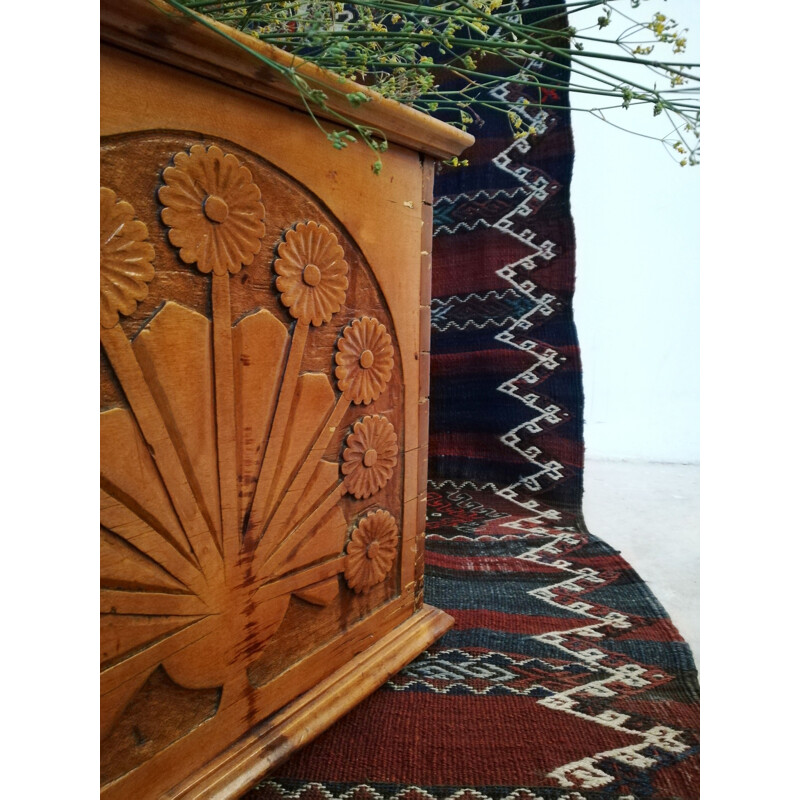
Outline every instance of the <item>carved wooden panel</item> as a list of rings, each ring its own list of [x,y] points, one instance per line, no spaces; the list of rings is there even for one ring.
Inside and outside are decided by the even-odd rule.
[[[230,141],[177,131],[149,131],[106,137],[101,146],[100,238],[101,440],[101,781],[110,796],[132,796],[156,772],[173,769],[177,759],[203,761],[188,753],[215,751],[320,679],[364,644],[337,649],[337,639],[401,596],[400,551],[404,517],[403,378],[392,314],[364,257],[347,232],[314,196],[264,159]]]
[[[231,800],[357,704],[454,624],[448,615],[423,603],[433,176],[435,159],[458,155],[473,138],[312,66],[230,28],[222,35],[177,13],[162,0],[101,0],[101,398],[101,797],[105,800]],[[341,112],[390,140],[379,177],[370,170],[376,155],[357,141],[343,151],[331,148],[292,87],[253,57],[252,52],[292,69],[329,95],[326,126]],[[371,101],[354,108],[342,93],[364,91]]]

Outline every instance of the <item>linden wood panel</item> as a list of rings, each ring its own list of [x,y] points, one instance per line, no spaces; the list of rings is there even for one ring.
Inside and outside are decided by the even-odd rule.
[[[310,736],[314,736],[452,625],[448,616],[421,605],[427,429],[431,160],[396,145],[385,156],[380,178],[368,170],[374,156],[361,145],[334,152],[306,116],[267,100],[109,46],[102,47],[101,260],[101,628],[101,749],[103,797],[233,797]],[[257,752],[242,745],[244,741],[260,741]]]
[[[385,605],[395,596],[407,616],[414,600],[398,571],[398,527],[408,530],[404,512],[403,373],[393,359],[398,346],[390,314],[368,266],[343,229],[302,187],[233,143],[192,134],[153,132],[106,137],[101,156],[101,427],[104,441],[101,476],[106,497],[102,519],[104,539],[133,550],[102,575],[103,778],[110,797],[162,772],[173,782],[191,762],[183,755],[173,773],[163,765],[184,750],[207,758],[271,711],[312,686],[315,677],[341,665],[369,641],[352,626],[365,617],[370,638],[387,633]],[[155,586],[150,570],[164,572],[174,585]],[[247,718],[225,711],[246,701]],[[176,510],[168,534],[164,514]]]
[[[384,165],[379,177],[372,174],[370,167],[375,155],[358,142],[341,151],[334,150],[305,114],[159,63],[150,62],[115,48],[101,47],[101,136],[133,131],[166,130],[202,131],[206,136],[231,137],[231,121],[235,121],[235,142],[262,157],[298,180],[319,198],[350,234],[366,258],[392,311],[400,346],[399,354],[406,381],[406,440],[409,451],[417,447],[416,416],[413,399],[419,396],[418,376],[420,271],[408,265],[419,265],[423,169],[419,154],[395,145],[382,155]]]
[[[305,107],[294,88],[258,59],[264,56],[283,66],[294,68],[310,82],[328,93],[327,105],[332,110],[359,124],[381,130],[391,141],[438,158],[448,158],[474,143],[473,136],[385,98],[368,88],[343,79],[248,35],[211,21],[190,19],[160,0],[101,0],[102,39],[156,60],[179,66],[191,72],[304,111]],[[344,93],[363,92],[372,101],[355,108],[345,99]],[[320,117],[324,119],[327,113],[320,108]],[[251,54],[246,54],[239,45],[243,45]],[[224,32],[223,36],[208,28]],[[338,128],[342,124],[333,118]]]
[[[280,712],[254,728],[196,775],[169,792],[168,797],[183,800],[219,800],[237,796],[255,784],[265,772],[279,765],[297,748],[309,742],[355,705],[359,697],[376,689],[408,661],[408,652],[421,652],[444,633],[453,622],[447,615],[426,605],[414,617],[399,624],[364,653],[355,656],[344,666]]]

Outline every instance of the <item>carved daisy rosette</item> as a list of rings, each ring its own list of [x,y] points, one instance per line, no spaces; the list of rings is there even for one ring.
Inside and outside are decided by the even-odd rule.
[[[353,531],[346,549],[344,576],[350,588],[357,593],[362,593],[381,582],[385,579],[396,557],[398,538],[398,526],[394,517],[387,510],[379,509],[364,516]]]
[[[354,425],[353,432],[347,437],[346,446],[343,452],[342,472],[345,476],[344,481],[347,491],[358,499],[369,497],[384,487],[393,473],[398,454],[397,435],[392,424],[387,418],[380,415],[374,415],[363,418]]]
[[[281,301],[293,317],[301,322],[318,326],[330,320],[344,302],[348,285],[348,264],[343,258],[344,252],[335,235],[326,226],[313,222],[301,223],[286,232],[284,240],[278,247],[278,257],[273,266],[278,276],[276,284],[281,296]]]
[[[363,317],[354,321],[345,329],[342,336],[337,343],[336,364],[335,374],[338,380],[338,387],[348,399],[357,404],[368,404],[377,399],[387,387],[394,365],[392,341],[386,327],[375,318]]]
[[[119,314],[128,315],[134,312],[138,303],[148,295],[148,284],[155,274],[152,262],[155,254],[153,246],[148,241],[148,231],[145,223],[135,218],[134,208],[126,201],[118,200],[115,191],[101,186],[100,191],[100,321],[103,328],[112,328],[118,323]]]
[[[169,228],[169,240],[179,251],[181,259],[187,264],[196,263],[200,272],[221,275],[238,273],[244,265],[250,265],[260,249],[265,230],[264,221],[265,209],[260,201],[261,193],[250,172],[234,155],[225,153],[215,145],[206,148],[199,144],[191,147],[189,153],[181,152],[175,155],[173,165],[164,169],[163,176],[165,184],[158,192],[159,201],[166,207],[161,211],[162,220]]]

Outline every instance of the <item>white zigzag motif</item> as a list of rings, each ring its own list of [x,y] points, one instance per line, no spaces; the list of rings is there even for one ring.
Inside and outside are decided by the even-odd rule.
[[[434,237],[442,233],[450,235],[465,231],[470,232],[475,230],[479,227],[488,228],[492,227],[486,220],[478,219],[471,223],[460,221],[451,227],[445,224],[437,225],[434,230]]]
[[[490,490],[496,493],[497,489],[496,485],[490,482],[486,482],[479,485],[472,481],[468,480],[457,483],[451,479],[445,479],[438,481],[430,479],[427,484],[436,490],[444,492],[445,489],[449,487],[453,492],[459,492],[465,489],[471,489],[475,491],[483,491]]]
[[[531,281],[526,279],[521,281],[516,280],[520,270],[524,269],[530,272],[539,266],[536,262],[536,254],[530,254],[511,264],[507,265],[496,271],[496,274],[507,280],[519,289],[526,293],[531,292],[537,288]],[[554,253],[547,258],[547,261],[554,256]]]
[[[473,498],[472,495],[463,492],[464,487],[470,487],[477,490],[477,488],[473,482],[465,482],[461,484],[457,484],[450,480],[445,480],[438,483],[432,480],[428,482],[430,486],[442,492],[443,496],[448,500],[460,508],[471,511],[490,520],[497,520],[509,515],[504,512],[499,512],[484,505]],[[443,489],[448,484],[452,490],[449,493],[445,494]],[[484,488],[491,487],[493,491],[496,487],[492,484],[487,484],[482,487]]]
[[[451,323],[447,323],[445,319],[448,312],[451,310],[452,306],[447,304],[445,301],[434,302],[437,298],[433,298],[431,304],[431,325],[433,329],[440,331],[446,330],[447,326]]]
[[[430,532],[426,532],[426,541],[457,542],[469,543],[482,542],[490,543],[499,542],[522,541],[534,540],[540,536],[546,529],[542,528],[537,530],[517,534],[468,536],[463,534],[458,534],[451,536],[446,536],[441,534]]]
[[[568,659],[576,659],[598,672],[598,679],[589,683],[568,688],[536,701],[542,705],[641,738],[641,744],[604,752],[564,765],[548,774],[564,787],[596,788],[613,782],[613,777],[602,771],[596,764],[603,758],[613,758],[629,765],[645,769],[656,763],[640,751],[654,747],[673,754],[680,754],[689,748],[680,740],[681,732],[662,725],[643,731],[626,725],[631,716],[608,709],[598,714],[589,714],[578,710],[579,702],[572,696],[616,697],[620,685],[640,690],[665,677],[636,663],[620,663],[619,653],[615,656],[593,647],[578,649],[567,646],[574,638],[603,640],[608,628],[627,629],[633,625],[624,613],[599,608],[591,603],[583,603],[570,598],[568,602],[559,601],[558,588],[567,589],[570,595],[588,591],[605,582],[596,569],[576,566],[561,556],[581,541],[580,534],[565,528],[561,535],[527,551],[517,557],[545,564],[566,573],[565,579],[559,583],[529,591],[529,595],[560,609],[565,609],[592,620],[589,625],[580,625],[572,629],[535,635],[533,639],[561,650]],[[538,526],[538,519],[512,521],[501,525],[518,529],[527,525]]]
[[[493,159],[493,164],[503,171],[517,178],[530,193],[528,200],[535,199],[540,205],[548,200],[552,191],[556,191],[559,187],[545,175],[523,164],[514,163],[520,159],[513,158],[516,154],[525,155],[531,151],[529,137],[514,140]],[[552,115],[542,108],[534,116],[530,116],[523,108],[517,112],[534,131],[536,136],[541,136],[547,133]],[[506,83],[491,91],[496,98],[504,101],[509,94],[510,84]],[[531,209],[526,205],[524,209],[520,207],[519,216],[526,217],[531,213]],[[509,217],[513,216],[515,212],[510,213]]]
[[[406,786],[398,792],[381,792],[375,787],[368,784],[360,784],[338,794],[328,789],[324,784],[317,782],[309,782],[294,790],[285,788],[275,779],[268,779],[259,783],[257,788],[268,788],[284,800],[302,800],[306,793],[322,795],[327,800],[352,800],[356,797],[362,798],[369,797],[373,800],[437,800],[434,796],[421,787],[413,785]],[[493,800],[492,798],[475,789],[463,788],[438,800]],[[496,800],[545,800],[542,796],[533,794],[528,788],[518,788]],[[555,800],[589,800],[588,797],[575,790],[558,796]],[[636,800],[631,795],[620,796],[614,800]]]
[[[450,479],[446,479],[441,481],[429,480],[428,485],[434,489],[441,491],[448,486],[455,490],[472,489],[476,491],[483,491],[490,490],[495,494],[505,498],[523,507],[530,513],[535,513],[536,517],[529,517],[528,520],[534,521],[539,524],[545,521],[552,523],[562,519],[562,514],[555,509],[542,506],[534,499],[523,500],[518,498],[518,493],[514,490],[520,486],[524,492],[525,487],[519,483],[505,489],[498,489],[497,485],[491,482],[483,483],[479,485],[469,480],[457,483]],[[503,526],[519,529],[524,531],[529,529],[521,525],[527,520],[517,521],[520,525],[509,523]]]
[[[552,305],[557,299],[554,295],[546,294],[539,296],[535,294],[537,287],[529,278],[518,279],[523,269],[530,272],[538,266],[536,259],[540,257],[550,261],[555,255],[553,248],[555,244],[549,241],[540,246],[533,243],[534,234],[527,229],[521,232],[513,230],[509,214],[494,226],[523,241],[535,251],[516,262],[502,267],[495,273],[506,280],[528,297],[534,305],[533,309],[518,319],[514,320],[506,333],[498,335],[497,339],[524,350],[528,349],[524,343],[518,343],[512,334],[516,330],[526,331],[531,328],[530,317],[537,312],[547,317],[555,310]]]
[[[526,495],[535,493],[540,487],[536,481],[537,475],[523,477],[513,485],[496,490],[496,494],[520,506],[530,513],[538,513],[540,520],[549,520],[556,521],[562,519],[561,513],[554,509],[543,506],[532,496],[526,498]]]
[[[433,653],[426,653],[422,659],[409,665],[402,670],[402,675],[420,679],[448,681],[452,682],[471,679],[484,680],[500,683],[511,681],[517,678],[516,674],[495,664],[487,663],[488,659],[497,657],[497,653],[483,653],[476,656],[459,649],[454,648]],[[454,655],[460,659],[456,662],[451,660]]]
[[[548,524],[542,524],[542,517],[514,518],[505,522],[500,522],[501,518],[509,515],[498,514],[498,518],[494,520],[498,528],[511,529],[515,533],[499,534],[495,532],[475,535],[467,535],[460,533],[450,536],[432,532],[426,532],[426,540],[448,542],[462,542],[469,543],[484,542],[488,543],[503,542],[531,542],[544,539],[549,542],[555,537],[568,543],[579,544],[581,540],[577,534],[577,529],[570,527],[559,527]],[[550,515],[551,519],[560,515],[550,508],[546,513]]]
[[[532,392],[523,397],[518,394],[516,385],[509,386],[508,382],[499,387],[499,391],[515,396],[527,406],[536,412],[537,416],[523,424],[520,428],[524,427],[527,432],[535,434],[543,431],[542,422],[552,427],[568,419],[570,415],[559,406],[552,403],[542,406],[538,404],[541,398]],[[502,440],[516,449],[515,444],[505,440],[509,437],[517,434],[518,427],[505,435]]]
[[[456,206],[460,201],[469,200],[477,202],[489,202],[498,198],[513,200],[521,195],[527,200],[529,195],[525,187],[518,187],[513,190],[501,189],[490,191],[483,189],[473,192],[465,192],[454,195],[439,196],[436,200],[436,205],[445,204],[449,206]],[[451,227],[443,223],[436,224],[434,219],[434,237],[444,233],[452,235],[461,231],[475,231],[478,227],[487,228],[492,227],[492,223],[482,217],[478,217],[472,222],[460,221]]]
[[[514,320],[508,330],[510,336],[515,330],[526,331],[532,327],[531,318],[535,315],[549,316],[556,310],[553,305],[558,299],[551,294],[536,295],[537,287],[532,281],[526,278],[519,279],[521,268],[529,272],[536,268],[535,255],[529,255],[516,262],[503,267],[495,273],[508,281],[519,291],[529,298],[533,305],[531,310],[518,319]],[[501,341],[506,341],[514,346],[519,347],[515,339],[505,338]],[[561,358],[562,363],[567,359]]]
[[[479,696],[490,694],[501,688],[505,693],[528,697],[533,692],[554,691],[532,681],[527,687],[521,688],[507,684],[519,680],[531,664],[540,669],[546,668],[552,675],[564,671],[568,668],[562,665],[552,665],[536,657],[514,658],[508,654],[495,652],[474,654],[455,647],[444,651],[429,651],[401,671],[395,680],[390,680],[386,685],[397,691],[413,691],[421,689],[444,695],[457,691]],[[497,662],[504,662],[518,671],[507,670]],[[469,681],[479,681],[490,685],[477,686]],[[405,682],[406,677],[412,679]]]
[[[522,393],[520,389],[523,384],[532,385],[540,381],[547,370],[553,372],[566,361],[554,349],[530,339],[526,334],[533,326],[532,317],[537,314],[551,316],[557,299],[553,294],[536,295],[537,287],[525,274],[533,271],[541,261],[549,261],[555,257],[555,243],[549,240],[539,243],[535,241],[537,234],[525,223],[560,187],[539,171],[520,163],[514,156],[527,154],[531,147],[526,137],[514,141],[492,159],[495,166],[518,180],[527,193],[524,201],[494,224],[495,228],[528,246],[532,252],[517,261],[499,268],[496,272],[531,300],[533,308],[518,318],[503,321],[511,324],[495,336],[497,340],[535,356],[536,362],[515,378],[502,384],[498,390],[516,398],[537,412],[537,416],[505,434],[501,440],[538,468],[535,473],[521,477],[519,481],[498,491],[499,495],[531,511],[539,510],[540,505],[531,495],[543,489],[546,482],[558,482],[564,478],[564,465],[555,460],[544,462],[538,461],[541,451],[526,439],[542,431],[542,423],[556,424],[567,419],[566,411],[555,404],[540,407],[541,397],[531,392]],[[523,108],[519,113],[540,137],[548,131],[551,115],[542,108],[532,116]],[[504,83],[490,92],[496,99],[505,100],[511,91],[511,83]]]
[[[518,518],[500,524],[500,527],[531,533],[538,533],[549,538],[553,535],[551,531],[557,531],[559,537],[568,543],[578,545],[581,541],[576,529],[572,527],[558,527],[542,526],[542,519],[561,519],[557,511],[553,517],[552,514],[553,510],[549,508],[548,513],[550,516],[540,514],[534,517]],[[565,538],[571,533],[573,538]]]
[[[537,351],[544,350],[540,358],[544,357],[550,362],[552,362],[552,357],[558,354],[556,351],[546,345],[529,338],[517,338],[514,333],[515,328],[513,327],[499,333],[495,337],[496,340],[506,343],[530,354],[538,354]],[[557,366],[550,369],[555,369],[567,359],[559,356]]]
[[[483,302],[491,299],[496,300],[504,300],[508,295],[513,294],[513,289],[508,289],[502,292],[495,290],[490,290],[483,294],[472,292],[465,296],[455,295],[445,298],[432,298],[431,306],[435,306],[451,303],[465,304],[471,300],[475,300]]]
[[[537,460],[541,454],[541,450],[534,445],[528,440],[528,436],[534,436],[543,430],[538,423],[541,417],[521,424],[501,437],[501,441],[509,446],[537,468],[537,473],[523,477],[519,482],[530,490],[537,491],[543,488],[543,479],[547,478],[554,482],[561,479],[564,466],[557,461],[553,460],[543,463]],[[561,421],[557,416],[555,421]]]
[[[538,260],[549,261],[555,257],[555,243],[548,240],[538,244],[535,240],[537,235],[526,222],[561,186],[538,169],[524,165],[518,156],[527,154],[532,146],[525,138],[514,141],[491,161],[497,168],[513,176],[521,185],[514,189],[485,190],[442,197],[436,200],[443,206],[442,216],[447,217],[450,208],[462,200],[486,203],[498,198],[515,201],[521,195],[522,201],[491,226],[525,244],[532,252],[515,262],[503,266],[496,272],[532,305],[518,317],[513,313],[485,314],[483,319],[458,313],[465,303],[475,301],[484,304],[508,302],[510,293],[492,290],[483,294],[471,293],[465,297],[435,298],[431,304],[431,325],[437,332],[502,327],[495,339],[532,355],[536,361],[519,375],[498,387],[500,391],[518,399],[538,414],[533,419],[504,435],[501,439],[538,468],[535,473],[523,477],[516,483],[496,493],[530,511],[538,510],[539,504],[529,496],[544,488],[547,481],[558,482],[564,478],[564,466],[557,461],[539,462],[541,450],[521,440],[542,430],[542,424],[557,424],[568,418],[565,410],[554,404],[542,405],[540,396],[524,390],[524,386],[539,383],[547,370],[552,372],[566,361],[554,349],[528,338],[527,332],[535,326],[535,316],[550,317],[557,309],[557,297],[549,293],[537,294],[537,285],[526,276],[538,266]],[[522,108],[519,112],[539,136],[545,134],[551,123],[551,115],[542,108],[532,116]],[[482,218],[476,221],[437,226],[436,232],[454,233],[458,230],[474,230],[478,225],[489,226],[488,222]],[[492,90],[492,96],[503,101],[511,91],[511,83],[505,83]]]
[[[483,321],[471,317],[461,322],[447,318],[449,313],[472,300],[484,303],[501,303],[511,296],[512,301],[517,295],[516,289],[508,289],[502,292],[491,290],[482,295],[472,293],[463,297],[456,295],[445,298],[433,298],[431,302],[431,327],[441,333],[451,328],[462,331],[472,328],[482,330],[488,326],[501,327],[511,324],[512,328],[520,326],[532,327],[527,320],[534,315],[550,316],[554,311],[552,304],[556,299],[554,295],[546,294],[540,297],[533,295],[531,289],[536,289],[534,284],[527,282],[525,288],[517,285],[518,292],[528,297],[534,306],[519,319],[511,314],[501,319],[488,315]]]
[[[675,740],[679,732],[659,727],[640,734],[646,738],[642,743],[598,753],[594,756],[571,762],[548,773],[548,777],[556,779],[562,787],[596,788],[614,781],[614,777],[601,770],[597,765],[603,759],[613,759],[626,765],[645,770],[657,764],[657,760],[643,754],[643,751],[655,745],[673,753],[680,753],[686,750],[687,746]],[[666,732],[666,738],[662,739],[658,736],[662,732]]]
[[[445,496],[448,500],[465,510],[472,511],[476,514],[490,520],[502,518],[509,515],[508,514],[491,509],[474,500],[471,495],[453,492]],[[475,522],[481,522],[479,519]]]
[[[535,243],[536,233],[527,227],[519,230],[519,225],[514,223],[517,217],[527,218],[536,212],[529,207],[530,197],[496,222],[493,227],[515,238],[530,247],[534,250],[533,258],[541,258],[548,261],[555,257],[554,249],[555,245],[551,240],[547,240],[540,244]]]
[[[537,360],[527,369],[514,378],[502,384],[498,390],[516,397],[527,405],[536,404],[540,398],[532,392],[524,393],[526,386],[534,386],[544,378],[549,377],[549,373],[559,367],[566,359],[552,349],[546,349],[542,352],[531,352]]]

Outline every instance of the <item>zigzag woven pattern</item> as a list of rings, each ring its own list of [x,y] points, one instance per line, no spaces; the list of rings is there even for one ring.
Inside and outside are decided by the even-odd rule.
[[[562,107],[542,109],[529,118],[537,136],[515,140],[503,115],[487,112],[466,168],[443,168],[436,181],[431,374],[431,413],[425,587],[426,601],[452,614],[457,624],[441,640],[247,795],[248,800],[686,800],[699,797],[699,703],[697,675],[691,653],[650,590],[617,552],[585,530],[581,512],[583,456],[581,367],[571,307],[575,276],[574,233],[568,204],[573,154],[567,99],[551,95],[547,101]],[[491,91],[496,100],[519,90],[506,83]],[[551,0],[530,0],[519,7],[552,6]]]
[[[521,516],[515,503],[500,497],[491,485],[480,487],[444,481],[429,486],[430,525],[427,541],[426,598],[456,618],[454,629],[307,748],[303,749],[248,795],[249,800],[298,800],[463,798],[566,800],[636,800],[698,797],[698,688],[691,654],[657,601],[629,565],[615,551],[577,525],[552,524],[545,511]]]
[[[541,109],[527,119],[536,128],[537,136],[514,140],[502,115],[487,116],[481,136],[469,156],[470,167],[444,170],[436,177],[434,214],[434,280],[432,305],[431,471],[437,476],[459,481],[493,482],[499,494],[529,513],[548,505],[558,513],[579,511],[583,454],[581,423],[583,402],[578,351],[571,310],[574,281],[574,239],[568,201],[572,164],[568,110]],[[508,83],[491,91],[493,98],[504,97],[513,90]]]

